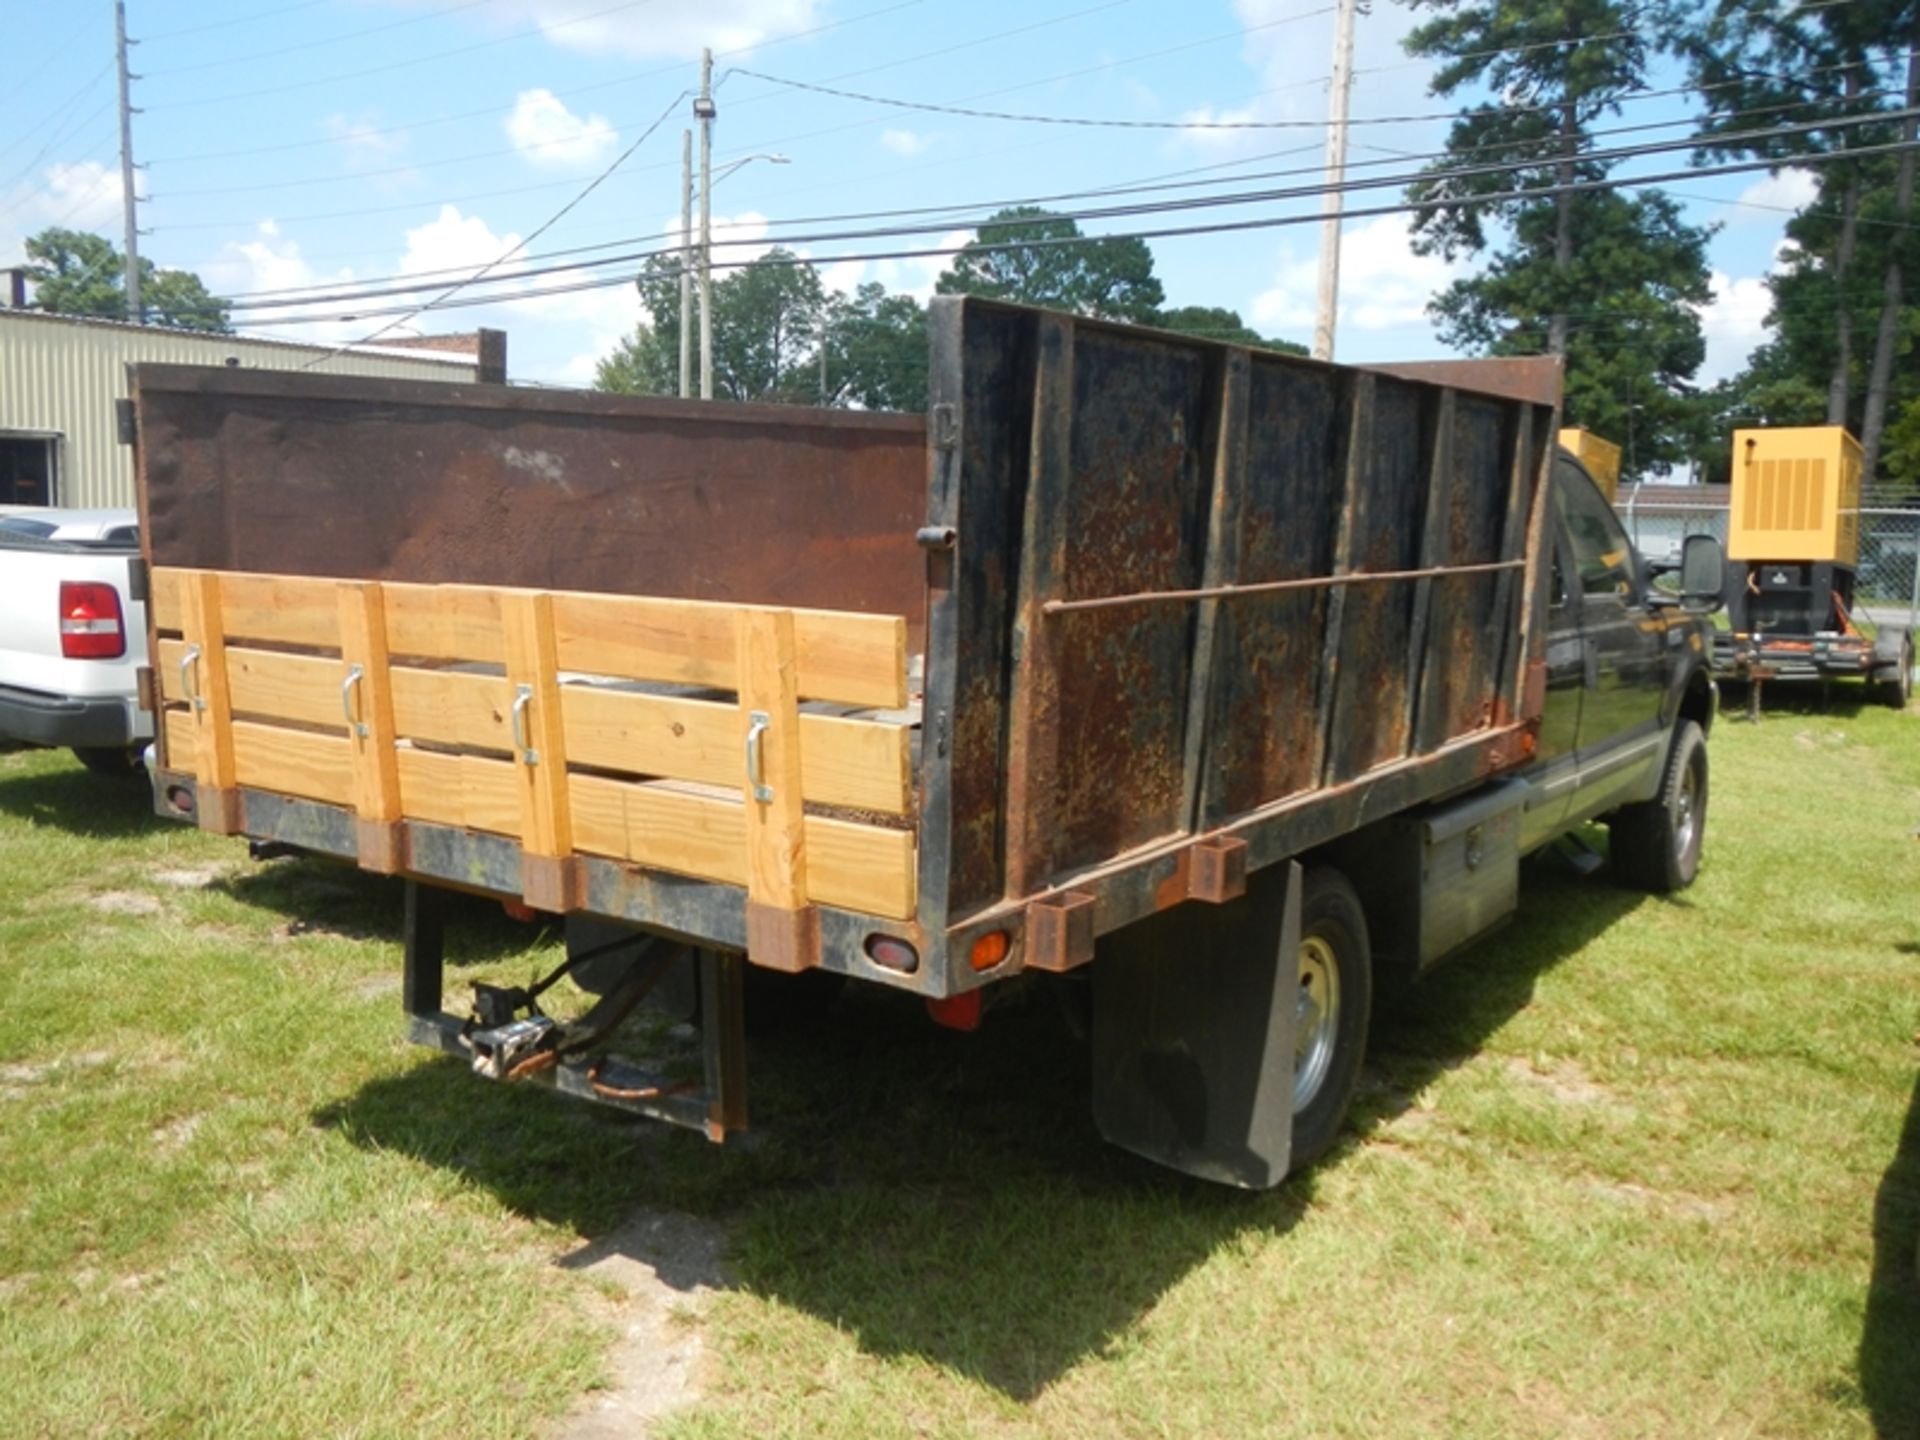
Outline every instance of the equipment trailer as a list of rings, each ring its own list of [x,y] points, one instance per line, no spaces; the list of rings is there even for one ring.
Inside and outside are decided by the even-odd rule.
[[[406,1004],[413,1035],[497,1079],[529,1079],[726,1136],[745,1126],[743,967],[829,973],[918,993],[946,1023],[976,1024],[983,990],[1025,974],[1091,973],[1095,1119],[1114,1143],[1216,1181],[1267,1187],[1332,1143],[1357,1083],[1374,981],[1403,982],[1512,913],[1520,857],[1595,815],[1612,819],[1615,871],[1653,889],[1688,884],[1699,861],[1713,695],[1699,620],[1651,592],[1602,496],[1553,443],[1558,369],[1473,365],[1474,390],[1445,366],[1371,372],[970,299],[935,299],[930,414],[912,417],[176,367],[138,367],[134,408],[162,724],[154,781],[161,812],[407,878]],[[570,1024],[545,1017],[534,990],[478,989],[472,1015],[443,1011],[439,887],[496,895],[569,916],[572,973],[602,1000]],[[622,1017],[656,983],[694,994],[707,1056],[701,1080],[677,1084],[600,1051]],[[1716,545],[1689,553],[1690,573],[1720,572]]]
[[[1749,682],[1751,711],[1758,714],[1760,686],[1769,679],[1860,678],[1896,709],[1905,709],[1911,694],[1913,642],[1909,631],[1889,625],[1869,638],[1852,619],[1858,561],[1862,455],[1858,442],[1841,426],[1736,430],[1733,443],[1729,542],[1724,595],[1730,629],[1715,636],[1715,667],[1724,677]]]

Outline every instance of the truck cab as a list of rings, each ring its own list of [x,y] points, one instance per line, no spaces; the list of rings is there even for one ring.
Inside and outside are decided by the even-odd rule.
[[[1682,724],[1694,725],[1703,741],[1718,706],[1710,669],[1710,630],[1704,619],[1718,544],[1707,537],[1695,537],[1692,565],[1703,592],[1687,600],[1654,584],[1655,575],[1631,544],[1614,511],[1580,461],[1562,450],[1554,462],[1547,521],[1550,562],[1542,567],[1546,621],[1546,689],[1521,837],[1522,853],[1537,849],[1584,822],[1606,817],[1613,829],[1614,864],[1647,888],[1669,891],[1689,882],[1698,864],[1699,827],[1690,828],[1690,853],[1671,859],[1639,854],[1652,813],[1639,807],[1655,802]],[[1704,811],[1704,785],[1695,806]]]

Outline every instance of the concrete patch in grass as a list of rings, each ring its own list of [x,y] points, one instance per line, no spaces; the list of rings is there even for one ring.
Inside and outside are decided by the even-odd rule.
[[[558,1259],[561,1268],[582,1273],[598,1282],[620,1333],[607,1358],[608,1380],[551,1430],[554,1440],[633,1440],[648,1433],[652,1423],[699,1398],[698,1372],[705,1345],[700,1321],[708,1297],[727,1282],[722,1263],[722,1238],[719,1228],[682,1214],[641,1211],[612,1232]]]

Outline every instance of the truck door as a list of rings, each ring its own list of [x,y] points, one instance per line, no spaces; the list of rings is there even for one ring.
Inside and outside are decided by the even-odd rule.
[[[1607,810],[1641,787],[1649,764],[1659,763],[1661,742],[1660,711],[1664,690],[1661,681],[1666,625],[1647,603],[1637,560],[1624,530],[1604,496],[1576,463],[1564,456],[1556,464],[1556,487],[1565,518],[1577,589],[1585,683],[1578,725],[1579,786],[1581,818]]]
[[[1577,735],[1587,677],[1575,567],[1558,496],[1550,491],[1547,533],[1543,541],[1548,553],[1545,657],[1547,682],[1534,768],[1528,775],[1532,789],[1523,818],[1521,848],[1527,851],[1559,834],[1577,781]]]

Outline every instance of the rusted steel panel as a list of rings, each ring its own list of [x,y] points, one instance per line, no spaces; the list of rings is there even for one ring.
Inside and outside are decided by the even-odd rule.
[[[1326,738],[1326,782],[1341,784],[1406,751],[1406,666],[1416,591],[1413,583],[1350,586],[1345,592],[1345,610],[1338,638],[1338,690]],[[1370,423],[1355,443],[1363,451],[1350,501],[1351,549],[1346,561],[1353,572],[1376,572],[1417,568],[1420,562],[1431,439],[1430,415],[1437,402],[1437,391],[1381,378],[1375,385]]]
[[[1377,373],[1524,402],[1557,410],[1564,384],[1564,364],[1557,356],[1528,356],[1377,364],[1365,367]]]
[[[919,649],[925,609],[925,558],[912,541],[926,502],[925,424],[922,418],[344,377],[147,365],[135,367],[143,531],[153,564],[294,574],[539,587],[904,614]]]
[[[1551,412],[1510,399],[1452,391],[1433,384],[954,298],[934,305],[936,431],[948,406],[955,448],[936,462],[931,519],[953,530],[951,654],[940,640],[929,652],[929,723],[946,674],[953,705],[947,853],[929,836],[923,864],[943,872],[947,909],[921,921],[954,925],[1140,858],[1154,891],[1187,893],[1186,856],[1163,862],[1160,849],[1285,808],[1284,833],[1318,836],[1390,799],[1421,798],[1461,781],[1462,760],[1430,763],[1432,751],[1496,724],[1525,723],[1502,691],[1519,642],[1517,597],[1532,581],[1519,546],[1545,469],[1520,435],[1543,433]],[[1557,369],[1523,365],[1520,392],[1539,402],[1557,398]],[[1504,734],[1469,763],[1485,768],[1517,748]],[[940,798],[939,778],[923,770],[923,798]]]
[[[1006,818],[1002,802],[1013,601],[1019,566],[1033,411],[1032,371],[1039,313],[942,298],[930,310],[935,491],[929,506],[929,524],[956,530],[943,589],[935,588],[934,635],[928,656],[926,711],[922,792],[926,905],[923,921],[943,925],[1002,896]],[[951,427],[951,448],[942,449],[942,427]]]
[[[1079,325],[1072,374],[1070,442],[1064,475],[1035,470],[1033,493],[1055,508],[1061,541],[1052,583],[1064,599],[1195,586],[1201,578],[1206,514],[1199,445],[1207,411],[1208,368],[1204,352]],[[1061,874],[1184,828],[1184,740],[1196,610],[1190,604],[1057,615],[1047,619],[1055,732],[1050,771],[1028,776],[1030,789],[1046,793],[1051,822],[1041,830],[1024,872],[1008,876],[1014,894],[1024,893]]]
[[[1474,574],[1437,578],[1432,585],[1427,637],[1428,654],[1415,737],[1415,751],[1423,751],[1492,723],[1505,635],[1514,623],[1508,615],[1495,616],[1500,588],[1495,574]],[[1514,407],[1480,397],[1458,395],[1450,444],[1453,482],[1433,523],[1442,564],[1459,565],[1490,562],[1503,557],[1503,525],[1516,468],[1517,414]]]
[[[1314,728],[1321,678],[1321,645],[1331,592],[1306,589],[1219,603],[1201,828],[1313,784]],[[1256,355],[1251,374],[1245,493],[1230,520],[1235,556],[1231,579],[1243,585],[1327,575],[1331,569],[1338,517],[1337,490],[1352,405],[1353,376],[1330,368],[1272,363]]]

